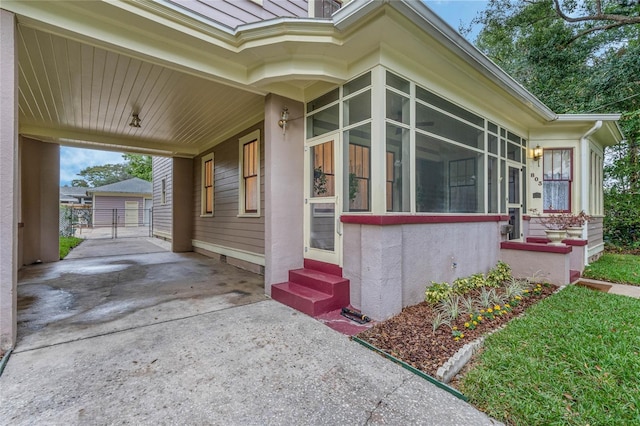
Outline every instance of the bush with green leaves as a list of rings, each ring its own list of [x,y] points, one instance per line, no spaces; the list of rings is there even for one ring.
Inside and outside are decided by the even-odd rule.
[[[500,287],[506,282],[510,280],[512,276],[510,267],[506,262],[499,261],[495,267],[490,270],[487,274],[486,279],[486,285],[490,287]]]
[[[432,281],[430,286],[428,286],[425,292],[425,300],[431,304],[435,304],[448,297],[452,293],[462,296],[475,289],[487,287],[499,287],[512,280],[511,269],[509,265],[499,260],[496,266],[489,271],[486,275],[479,273],[463,278],[455,279],[452,285],[448,283],[437,283]]]
[[[430,286],[426,288],[425,295],[425,300],[431,304],[435,304],[446,298],[451,294],[452,290],[451,286],[447,282],[441,283],[437,283],[432,281]]]

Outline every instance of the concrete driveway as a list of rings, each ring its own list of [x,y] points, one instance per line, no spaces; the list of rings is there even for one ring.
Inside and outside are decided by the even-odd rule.
[[[22,297],[44,291],[45,301],[33,300],[29,307],[20,307],[21,337],[0,380],[0,418],[4,424],[222,424],[226,425],[281,424],[380,424],[471,425],[496,424],[469,405],[305,315],[261,296],[260,277],[198,255],[158,252],[72,260],[26,268],[18,288]],[[142,288],[149,298],[131,296],[129,287]],[[40,320],[34,306],[40,303],[40,311],[54,314]],[[99,295],[85,294],[91,286]],[[47,312],[48,304],[58,308]]]

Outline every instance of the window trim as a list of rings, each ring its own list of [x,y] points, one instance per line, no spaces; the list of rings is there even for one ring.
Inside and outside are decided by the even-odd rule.
[[[262,196],[261,183],[261,149],[260,130],[256,130],[238,139],[239,149],[239,157],[238,168],[239,184],[238,213],[237,217],[242,217],[257,218],[261,217],[261,200]],[[245,208],[245,181],[243,173],[244,167],[244,145],[254,141],[257,143],[256,151],[257,151],[256,161],[257,179],[257,189],[256,212],[247,212]]]
[[[547,209],[543,204],[543,213],[572,213],[572,204],[573,191],[572,191],[574,176],[573,177],[574,161],[574,152],[573,148],[561,147],[555,147],[553,148],[545,148],[543,152],[564,151],[569,151],[570,157],[570,164],[569,179],[546,179],[544,171],[545,170],[544,161],[544,155],[543,158],[542,172],[543,188],[543,201],[544,199],[544,188],[545,182],[568,182],[568,209],[564,210],[560,210],[554,209],[553,210]]]
[[[215,209],[215,172],[214,153],[212,152],[201,158],[201,182],[200,186],[201,192],[201,212],[200,217],[213,217]],[[205,166],[208,161],[211,161],[212,185],[213,190],[212,193],[212,207],[211,212],[206,212],[206,192],[205,179],[206,175]]]

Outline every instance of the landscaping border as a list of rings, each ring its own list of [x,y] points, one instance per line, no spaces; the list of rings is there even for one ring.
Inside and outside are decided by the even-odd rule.
[[[456,397],[468,403],[468,398],[458,390],[453,388],[433,377],[421,371],[401,360],[376,347],[365,341],[357,337],[354,336],[350,339],[373,351],[378,353],[397,364],[426,380]]]
[[[7,350],[2,359],[0,362],[0,377],[1,377],[5,367],[8,362],[10,356],[12,352],[13,348],[11,348]]]

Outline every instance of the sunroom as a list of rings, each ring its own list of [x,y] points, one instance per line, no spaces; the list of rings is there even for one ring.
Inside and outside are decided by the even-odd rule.
[[[497,120],[488,118],[440,95],[426,83],[420,84],[383,66],[378,66],[306,104],[305,183],[305,258],[343,266],[344,276],[351,281],[350,303],[375,317],[384,317],[398,311],[402,306],[419,301],[429,280],[451,280],[457,277],[487,270],[498,261],[500,241],[522,238],[522,217],[526,207],[525,177],[529,152],[526,138]]]

